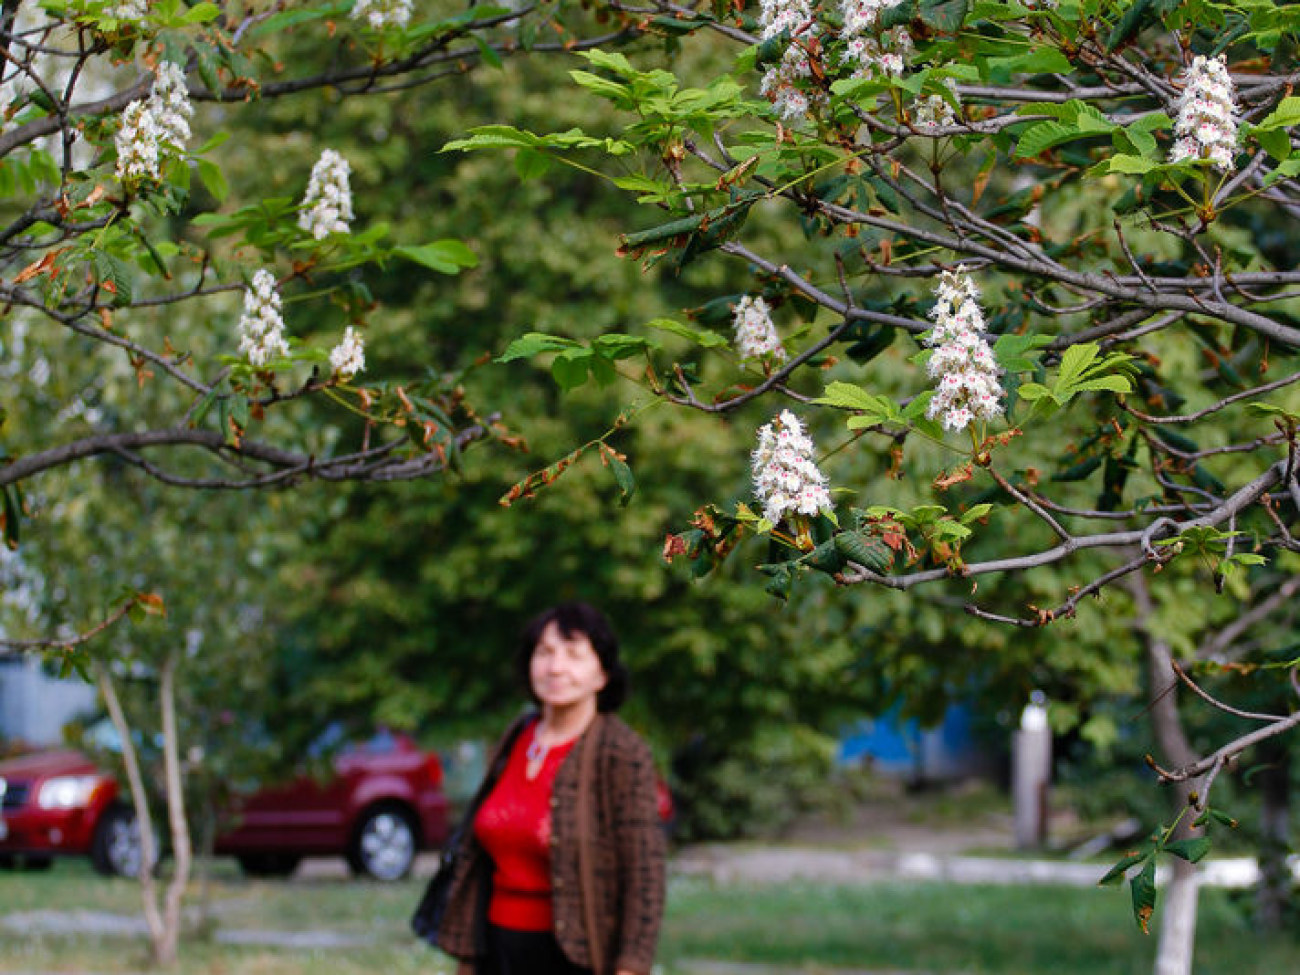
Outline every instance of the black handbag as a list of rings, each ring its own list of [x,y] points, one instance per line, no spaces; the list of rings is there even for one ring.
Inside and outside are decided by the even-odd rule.
[[[479,808],[496,783],[503,771],[515,741],[528,722],[526,717],[518,720],[509,728],[482,783],[467,807],[458,827],[450,836],[442,852],[438,868],[429,882],[411,918],[411,927],[416,936],[434,947],[438,947],[438,934],[447,906],[453,876],[461,858],[465,855],[466,841],[473,828],[473,822]]]

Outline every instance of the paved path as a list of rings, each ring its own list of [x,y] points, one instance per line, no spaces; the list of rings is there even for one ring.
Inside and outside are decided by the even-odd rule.
[[[685,848],[672,859],[673,875],[706,877],[720,884],[769,884],[802,881],[850,885],[875,883],[889,879],[942,881],[957,884],[1048,884],[1078,886],[1094,886],[1109,866],[1056,860],[944,855],[925,852],[893,852],[873,850],[827,850],[814,848],[769,846],[749,848],[706,844]],[[1254,886],[1259,874],[1254,858],[1223,858],[1201,863],[1202,884],[1237,888]],[[1293,870],[1300,878],[1300,861],[1292,857]],[[1163,883],[1166,868],[1162,867],[1157,879]]]

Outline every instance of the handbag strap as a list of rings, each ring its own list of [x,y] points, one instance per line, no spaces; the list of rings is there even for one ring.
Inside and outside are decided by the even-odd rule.
[[[604,947],[600,938],[600,930],[596,922],[594,844],[595,832],[592,820],[595,762],[603,718],[597,713],[583,740],[578,790],[577,827],[580,892],[590,953],[591,967],[595,975],[605,975]]]

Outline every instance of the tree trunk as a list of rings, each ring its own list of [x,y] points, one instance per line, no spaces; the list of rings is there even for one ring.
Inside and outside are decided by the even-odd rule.
[[[113,725],[119,737],[140,838],[141,857],[138,878],[141,887],[142,907],[155,957],[161,961],[159,950],[164,941],[165,928],[163,917],[158,907],[154,882],[153,869],[158,859],[147,796],[129,725],[107,668],[102,664],[96,663],[95,668],[99,689],[104,698]]]
[[[1147,648],[1149,712],[1153,732],[1165,765],[1176,768],[1195,762],[1199,757],[1188,742],[1177,707],[1178,684],[1168,643],[1146,628],[1152,606],[1144,577],[1136,576],[1133,588],[1140,627],[1144,635]],[[1194,949],[1199,887],[1195,865],[1172,857],[1173,869],[1159,910],[1159,939],[1154,970],[1155,975],[1191,975]],[[1195,783],[1184,782],[1173,785],[1176,799],[1174,814],[1180,818],[1173,838],[1180,839],[1201,835],[1201,831],[1190,826],[1195,817],[1189,807]]]
[[[158,953],[158,962],[163,965],[171,965],[176,959],[182,923],[182,901],[190,876],[192,861],[192,846],[186,818],[184,796],[175,713],[174,679],[176,663],[176,655],[169,655],[163,666],[160,694],[167,804],[172,840],[175,869],[166,891],[164,918],[165,937],[162,951]]]

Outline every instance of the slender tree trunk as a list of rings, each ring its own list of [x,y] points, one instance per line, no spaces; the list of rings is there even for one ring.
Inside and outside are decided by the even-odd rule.
[[[174,685],[176,657],[170,654],[161,669],[160,703],[167,810],[175,863],[175,870],[162,898],[161,904],[153,869],[159,858],[143,778],[127,721],[108,670],[100,664],[96,669],[99,686],[122,744],[125,765],[140,834],[141,864],[139,875],[143,908],[155,962],[162,967],[172,966],[177,958],[182,922],[182,904],[192,865],[192,845],[186,819],[178,737],[176,725]]]
[[[163,944],[165,929],[164,921],[157,902],[153,869],[158,859],[147,796],[129,725],[107,668],[102,663],[96,663],[95,668],[98,686],[107,706],[111,720],[119,737],[140,838],[141,859],[137,878],[141,886],[142,906],[155,957],[159,958],[159,947]]]
[[[1169,644],[1146,626],[1152,608],[1145,578],[1137,575],[1133,588],[1140,627],[1146,642],[1148,673],[1149,712],[1153,732],[1165,764],[1175,768],[1190,764],[1199,758],[1188,741],[1177,707],[1177,680],[1172,667],[1172,657]],[[1155,975],[1191,975],[1195,941],[1199,888],[1197,871],[1194,865],[1172,857],[1173,867],[1159,910],[1159,939],[1154,970]],[[1176,800],[1175,815],[1184,814],[1196,784],[1184,782],[1173,785]],[[1190,826],[1195,818],[1189,811],[1178,820],[1175,838],[1181,839],[1201,834]]]
[[[165,895],[164,924],[165,939],[158,960],[160,964],[171,965],[176,959],[182,923],[182,901],[189,880],[192,863],[192,844],[187,823],[175,712],[174,681],[177,657],[172,654],[167,657],[162,669],[160,701],[161,705],[167,804],[172,840],[175,869]]]

